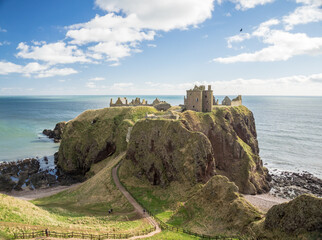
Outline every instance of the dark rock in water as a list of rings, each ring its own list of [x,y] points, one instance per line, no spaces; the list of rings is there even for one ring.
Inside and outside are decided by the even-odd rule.
[[[322,199],[309,195],[303,195],[289,202],[278,205],[273,206],[267,213],[266,218],[264,224],[265,228],[271,230],[277,229],[286,232],[290,233],[307,231],[311,232],[315,231],[320,232],[322,231]]]
[[[9,175],[0,174],[0,191],[3,191],[8,192],[12,190],[16,184],[11,178]]]
[[[59,122],[61,123],[57,123],[54,129],[54,130],[47,129],[43,130],[43,134],[49,137],[49,138],[53,138],[54,140],[54,142],[59,142],[61,139],[66,123],[67,122]]]

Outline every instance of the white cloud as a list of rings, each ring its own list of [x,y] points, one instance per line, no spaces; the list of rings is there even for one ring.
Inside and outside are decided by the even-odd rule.
[[[62,82],[67,82],[65,81],[67,80],[61,79],[57,81],[64,83]]]
[[[236,9],[239,10],[245,10],[256,7],[256,6],[260,5],[264,5],[268,3],[271,3],[275,0],[229,0],[232,2],[236,4]]]
[[[97,88],[96,84],[93,82],[88,82],[87,84],[86,82],[86,87],[87,87],[92,89]]]
[[[321,96],[322,90],[322,73],[318,74],[306,75],[298,75],[276,78],[271,78],[263,79],[259,78],[247,79],[240,78],[226,81],[213,81],[193,82],[189,82],[177,84],[171,84],[151,82],[146,82],[144,88],[136,88],[142,94],[181,94],[185,94],[185,90],[191,88],[195,85],[212,85],[212,88],[215,89],[215,95],[236,95],[240,94],[245,95],[286,95],[291,96],[300,95],[305,96],[312,95]]]
[[[92,57],[90,54],[95,54],[96,58],[114,62],[109,66],[118,66],[120,60],[131,55],[133,53],[142,52],[138,47],[142,41],[149,41],[154,40],[157,31],[169,31],[175,29],[186,29],[191,26],[194,27],[211,17],[214,6],[214,0],[148,0],[138,0],[134,1],[130,0],[96,0],[96,5],[109,13],[103,16],[96,15],[90,22],[77,24],[67,27],[66,37],[69,39],[71,44],[83,45],[93,43],[97,45],[89,46],[87,56]]]
[[[300,6],[291,14],[283,18],[282,22],[277,19],[271,19],[260,24],[251,34],[245,33],[233,36],[227,38],[227,44],[228,48],[232,48],[232,44],[238,42],[243,42],[244,40],[256,37],[261,41],[269,46],[254,52],[240,54],[235,56],[225,57],[220,57],[213,59],[214,62],[225,63],[248,62],[262,62],[285,61],[295,56],[302,55],[317,55],[322,54],[322,37],[310,37],[303,33],[291,33],[287,31],[275,29],[271,29],[283,23],[285,25],[285,29],[290,30],[296,24],[312,22],[314,18],[314,22],[317,18],[318,14],[311,14],[311,19],[307,16],[301,15],[303,17],[296,18],[295,15],[299,16],[298,11],[302,11]],[[315,0],[297,0],[300,1],[307,1],[315,4]],[[310,5],[310,7],[315,6],[322,6],[322,2],[319,2],[320,5]]]
[[[91,78],[88,80],[93,81],[102,81],[106,79],[103,77],[93,77],[95,78]]]
[[[71,68],[52,68],[48,65],[42,65],[36,62],[33,62],[26,65],[25,66],[19,65],[9,62],[0,61],[0,75],[5,75],[13,73],[17,73],[27,77],[43,78],[57,76],[64,76],[77,73],[77,71]]]
[[[147,44],[148,47],[152,48],[156,48],[158,46],[155,44]]]
[[[127,16],[131,17],[136,27],[143,29],[150,29],[166,31],[174,29],[184,29],[190,26],[195,26],[203,22],[207,19],[211,17],[211,12],[213,11],[214,5],[213,7],[214,0],[161,0],[135,0],[137,1],[129,0],[95,0],[96,3],[100,8],[109,12],[124,12]]]
[[[294,34],[286,32],[279,30],[272,30],[268,36],[264,38],[263,42],[269,44],[270,46],[258,51],[251,53],[245,53],[230,57],[218,58],[213,59],[213,61],[223,63],[248,62],[262,62],[283,61],[287,60],[295,56],[300,55],[315,55],[322,54],[322,37],[318,38],[309,38],[306,34],[302,33],[298,33]]]
[[[114,83],[112,86],[112,88],[121,88],[130,87],[134,85],[133,83]]]
[[[0,27],[0,32],[7,32],[7,30]]]
[[[6,41],[2,41],[4,42],[0,42],[0,46],[9,45],[10,45],[10,42]]]
[[[36,45],[30,46],[22,42],[20,42],[17,48],[19,51],[16,56],[26,59],[30,59],[47,62],[47,63],[52,65],[57,64],[66,64],[80,62],[80,63],[91,62],[85,55],[84,53],[75,46],[67,45],[63,42],[59,42],[53,43],[48,44],[43,42],[39,43],[38,41]]]
[[[21,66],[10,62],[0,61],[0,75],[6,75],[12,73],[18,73],[16,72],[20,73],[22,71],[22,67]]]
[[[319,1],[319,4],[315,3],[310,5],[303,6],[296,8],[294,12],[287,16],[283,17],[283,21],[286,26],[285,27],[286,30],[292,30],[295,25],[302,24],[306,24],[312,22],[317,22],[322,21],[322,10],[321,5],[322,7],[322,1]]]
[[[227,39],[227,44],[228,48],[232,48],[232,43],[239,42],[241,42],[247,39],[250,39],[251,37],[252,36],[248,33],[241,33],[238,35],[232,36],[228,38]]]

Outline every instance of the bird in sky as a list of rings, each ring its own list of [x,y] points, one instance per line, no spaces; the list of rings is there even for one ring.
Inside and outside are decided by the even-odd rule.
[[[240,31],[241,32],[244,30],[241,28]]]

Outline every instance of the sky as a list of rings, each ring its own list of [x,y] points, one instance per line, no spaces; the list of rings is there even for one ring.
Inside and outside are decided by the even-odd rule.
[[[215,95],[287,95],[322,96],[322,0],[81,0],[28,0],[0,0],[0,95],[123,95],[182,95],[196,84],[212,85]]]

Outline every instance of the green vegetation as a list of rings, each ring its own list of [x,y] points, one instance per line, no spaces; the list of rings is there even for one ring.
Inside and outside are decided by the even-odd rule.
[[[0,195],[0,233],[5,236],[11,235],[16,232],[27,231],[27,232],[43,230],[47,228],[53,231],[64,232],[80,232],[96,234],[111,233],[131,233],[144,230],[151,227],[149,223],[139,217],[133,210],[133,208],[115,186],[112,182],[111,171],[112,167],[118,162],[123,155],[118,156],[120,157],[107,159],[100,163],[101,168],[105,162],[105,167],[93,177],[85,182],[75,187],[46,198],[39,199],[29,202],[10,197],[6,195]],[[107,210],[113,207],[113,214],[107,214]],[[97,170],[97,165],[92,168]]]
[[[183,233],[179,233],[168,231],[162,231],[161,233],[157,234],[152,237],[146,238],[148,240],[196,240],[200,239],[200,238],[190,235]]]
[[[67,123],[64,130],[58,156],[58,165],[67,172],[81,175],[85,174],[90,168],[93,163],[96,163],[114,153],[117,154],[126,150],[127,146],[126,137],[129,127],[132,127],[136,121],[142,118],[148,113],[157,113],[156,109],[152,107],[115,107],[96,110],[90,110],[86,111]]]

